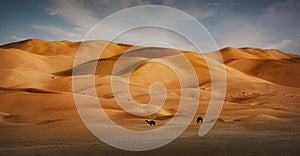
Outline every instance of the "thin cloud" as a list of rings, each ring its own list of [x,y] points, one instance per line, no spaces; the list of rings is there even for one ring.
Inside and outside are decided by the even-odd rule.
[[[274,48],[282,50],[286,52],[300,54],[297,43],[299,43],[300,33],[299,27],[300,23],[298,19],[299,17],[300,10],[295,8],[300,8],[300,2],[292,1],[287,1],[285,2],[278,2],[266,7],[261,14],[256,15],[248,14],[238,14],[228,11],[223,13],[223,18],[218,18],[218,16],[215,16],[216,20],[210,24],[210,31],[220,47],[232,46],[237,47],[251,47]]]
[[[207,5],[215,6],[220,5],[220,3],[207,3]]]
[[[52,0],[52,5],[45,9],[48,11],[49,15],[57,16],[69,22],[75,26],[87,29],[89,29],[97,23],[102,19],[111,14],[115,13],[115,12],[129,7],[141,5],[150,4],[149,2],[136,0],[130,1],[107,0],[96,1],[90,0],[71,0],[67,1],[57,0]]]
[[[210,32],[217,42],[220,47],[232,46],[237,47],[242,47],[246,46],[255,47],[270,48],[270,46],[289,52],[300,54],[298,50],[297,42],[300,37],[299,20],[297,20],[300,15],[300,2],[293,0],[278,2],[265,7],[260,13],[254,14],[248,14],[238,13],[226,7],[222,2],[215,5],[211,5],[204,2],[194,0],[185,2],[177,0],[171,1],[166,0],[159,3],[160,4],[180,9],[190,14],[202,22],[206,26],[208,27]],[[119,10],[134,6],[145,4],[152,4],[152,1],[111,1],[107,0],[99,1],[85,0],[67,1],[53,0],[50,5],[46,10],[50,16],[57,16],[74,26],[66,30],[52,26],[36,26],[35,28],[57,36],[73,40],[81,37],[95,24],[107,16]],[[115,31],[118,31],[119,27],[126,25],[126,21],[120,21],[119,24],[108,25],[105,32],[108,36]],[[126,38],[122,38],[122,41],[127,42],[133,38],[130,38],[126,41]],[[231,7],[239,7],[239,4],[232,4]],[[152,35],[148,33],[143,32],[147,35]],[[150,21],[155,19],[146,19]],[[176,40],[171,41],[176,43]]]
[[[9,39],[12,39],[14,41],[18,41],[26,39],[26,38],[21,37],[14,35],[9,37],[11,38]]]
[[[49,15],[56,16],[60,17],[61,18],[75,26],[85,28],[89,28],[96,24],[98,20],[97,15],[93,10],[89,9],[86,4],[85,1],[76,1],[72,0],[68,1],[56,0],[52,0],[52,6],[48,7],[47,10],[49,14]]]
[[[73,31],[69,31],[62,29],[56,27],[46,26],[33,25],[32,27],[36,29],[41,30],[47,32],[51,34],[53,34],[59,38],[62,38],[72,40],[78,40],[82,39],[82,38],[84,34],[80,29],[73,29]]]
[[[163,2],[162,0],[162,5],[163,5],[176,8],[181,10],[191,15],[197,19],[200,20],[215,16],[217,12],[217,9],[221,9],[217,7],[212,8],[206,3],[202,1],[194,0],[187,1],[177,0],[170,1],[168,0],[164,0]]]
[[[272,43],[271,43],[265,46],[271,49],[282,49],[284,51],[291,51],[296,53],[296,55],[300,48],[300,39],[296,39],[292,40],[284,40]]]
[[[87,32],[91,27],[102,19],[106,16],[111,14],[122,9],[143,4],[151,4],[147,1],[122,1],[117,3],[113,3],[110,1],[64,1],[52,0],[53,5],[46,9],[50,15],[59,17],[72,24],[75,28],[84,30],[80,32]],[[109,39],[111,35],[116,31],[121,30],[119,29],[126,26],[128,21],[133,22],[139,23],[140,19],[148,22],[160,20],[164,14],[159,14],[154,12],[150,13],[158,16],[149,16],[145,15],[146,18],[143,18],[134,20],[128,19],[125,17],[117,23],[112,23],[106,26],[101,33],[102,39]],[[195,12],[194,13],[198,19],[203,19],[214,15],[214,13],[207,8],[199,9],[202,4],[193,5],[192,3],[186,3],[182,8],[189,13]],[[148,36],[153,36],[153,33],[158,34],[164,34],[162,31],[158,30],[156,32],[148,31],[144,31],[142,35],[138,34],[133,34],[129,35],[125,38],[119,38],[119,41],[123,41],[129,43],[137,43],[144,42],[144,39],[150,37]],[[63,34],[70,37],[67,33],[74,34],[78,34],[78,32],[74,32],[69,30],[67,31],[47,26],[39,26],[34,28],[46,31],[49,33],[51,32],[56,35],[60,35]],[[190,50],[195,50],[193,49],[188,49],[189,45],[185,45],[178,40],[175,40],[174,36],[170,35],[160,35],[159,39],[171,42],[170,44],[176,45],[180,45],[178,48]],[[178,21],[169,19],[169,21],[161,21],[165,23],[171,23],[168,25],[178,25],[186,21]],[[178,2],[163,1],[164,5],[171,6],[176,6]]]

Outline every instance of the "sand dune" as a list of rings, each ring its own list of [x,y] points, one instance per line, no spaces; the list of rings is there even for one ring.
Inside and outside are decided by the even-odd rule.
[[[210,74],[205,59],[201,55],[191,52],[181,52],[176,50],[160,48],[142,47],[135,47],[130,45],[111,43],[109,44],[100,58],[78,65],[73,69],[72,66],[74,57],[80,43],[74,43],[66,41],[57,41],[51,42],[43,40],[31,39],[1,46],[1,61],[0,66],[3,79],[0,84],[2,93],[9,92],[9,93],[23,91],[27,92],[35,90],[50,92],[60,94],[71,94],[71,84],[72,70],[75,70],[81,76],[93,74],[94,71],[90,70],[93,63],[97,62],[96,75],[96,89],[100,98],[106,99],[110,99],[109,104],[104,104],[112,108],[118,108],[114,100],[114,96],[110,84],[111,79],[108,77],[113,74],[113,68],[115,68],[114,75],[121,78],[130,74],[130,88],[134,99],[145,104],[150,98],[148,92],[149,86],[154,82],[159,82],[168,88],[168,92],[167,101],[178,101],[180,98],[180,91],[178,91],[180,84],[175,72],[174,68],[183,72],[187,71],[179,60],[183,55],[187,58],[195,70],[199,80],[199,87],[202,91],[201,98],[210,100]],[[229,47],[220,50],[226,66],[228,85],[226,101],[240,103],[245,103],[253,101],[259,97],[264,96],[274,96],[281,92],[290,91],[294,98],[299,98],[295,91],[300,84],[298,80],[299,70],[299,56],[289,54],[276,50],[265,50],[257,48],[242,48],[240,49]],[[87,41],[84,45],[84,50],[86,50],[106,45],[107,41]],[[90,85],[82,88],[88,94]],[[194,88],[198,86],[190,86],[186,83],[184,87]],[[217,63],[214,68],[221,68]],[[168,108],[173,111],[176,107]],[[214,52],[205,54],[208,56]],[[189,73],[183,73],[188,77]],[[11,103],[8,99],[5,103]],[[36,95],[37,92],[30,92]],[[119,65],[115,67],[117,61]],[[167,66],[172,64],[172,68]],[[11,113],[8,109],[6,113]],[[10,61],[11,58],[16,61]]]
[[[19,42],[2,45],[1,48],[8,49],[18,49],[26,51],[31,53],[50,56],[53,55],[59,55],[74,54],[80,45],[80,43],[79,42],[75,43],[67,41],[58,41],[50,42],[45,40],[35,39],[30,39],[22,41]]]
[[[298,65],[300,62],[299,57],[294,57],[296,58],[289,58],[277,60],[269,59],[248,59],[246,58],[232,61],[232,62],[225,64],[227,65],[238,70],[250,75],[253,76],[272,82],[283,85],[294,87],[299,87],[299,82],[297,77],[293,77],[293,76],[287,79],[288,74],[289,75],[299,75],[300,73],[300,68],[299,70]]]
[[[81,42],[57,41],[49,41],[33,39],[23,41],[0,46],[0,71],[2,78],[0,82],[0,131],[19,126],[47,126],[51,129],[58,129],[55,125],[63,123],[73,127],[83,127],[74,105],[72,86],[72,77],[88,77],[95,74],[95,86],[98,98],[106,112],[115,122],[129,129],[142,130],[147,130],[144,120],[152,118],[158,121],[158,127],[170,120],[177,111],[178,105],[181,98],[189,99],[197,96],[195,90],[200,89],[200,102],[197,113],[204,116],[211,96],[211,79],[209,70],[204,56],[196,53],[164,48],[144,47],[115,43],[110,43],[99,58],[92,58],[89,54],[89,50],[96,48],[102,48],[109,42],[103,41],[86,41],[82,49],[85,57],[89,58],[89,61],[73,66],[74,58]],[[299,78],[300,72],[300,56],[285,53],[278,50],[271,50],[256,48],[237,48],[229,47],[220,50],[226,67],[227,79],[227,89],[225,103],[220,117],[217,122],[217,129],[221,129],[227,126],[236,126],[256,130],[264,124],[270,130],[288,129],[288,126],[276,127],[270,124],[276,122],[284,125],[291,124],[297,124],[300,120],[299,116],[300,86]],[[116,98],[126,101],[131,97],[140,104],[144,104],[150,102],[149,87],[154,82],[159,82],[166,87],[167,95],[165,105],[156,113],[150,116],[140,117],[124,112],[116,102]],[[129,86],[131,95],[120,88],[117,93],[113,93],[111,85],[112,76],[118,85],[126,83],[125,78],[129,75]],[[186,58],[195,71],[198,78],[198,86],[189,81],[191,74],[188,70],[189,66],[181,61],[182,57]],[[73,94],[80,94],[92,99],[91,88],[94,86],[84,85]],[[185,76],[183,87],[188,94],[182,96],[179,80],[174,70]],[[221,62],[215,62],[214,70],[221,70]],[[97,64],[96,71],[92,71],[91,66],[95,63]],[[217,52],[208,52],[205,56],[213,55]],[[74,133],[62,132],[67,137]],[[298,131],[300,127],[297,127],[288,131]],[[72,75],[72,70],[76,71],[77,75]],[[26,135],[36,135],[28,131]],[[19,140],[10,135],[11,140]],[[1,133],[0,137],[10,134]],[[187,111],[190,105],[186,103]],[[131,108],[135,111],[143,111],[137,109]],[[87,109],[95,109],[88,106]],[[2,139],[2,143],[6,142]]]

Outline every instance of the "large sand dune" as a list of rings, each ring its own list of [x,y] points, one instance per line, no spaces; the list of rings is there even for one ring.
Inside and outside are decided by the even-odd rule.
[[[88,77],[95,74],[95,86],[98,98],[106,112],[115,122],[129,129],[140,130],[148,130],[149,128],[143,120],[151,118],[157,120],[158,127],[169,121],[177,111],[178,104],[181,98],[187,98],[195,97],[195,89],[200,89],[200,102],[197,113],[204,116],[211,96],[211,82],[210,73],[203,55],[196,53],[164,48],[144,47],[113,43],[109,43],[101,57],[97,58],[92,58],[87,62],[72,67],[80,42],[58,41],[53,42],[35,39],[23,41],[0,46],[0,71],[1,75],[0,92],[0,154],[23,154],[22,150],[29,155],[38,153],[67,154],[63,149],[74,151],[77,147],[84,148],[87,142],[98,144],[97,140],[93,137],[83,125],[77,113],[73,98],[72,85],[72,77]],[[285,141],[274,144],[275,148],[259,146],[257,155],[274,153],[281,154],[288,148],[290,156],[299,154],[299,150],[295,149],[300,140],[299,126],[300,116],[300,83],[299,79],[300,71],[300,56],[289,54],[274,49],[270,50],[255,48],[235,48],[229,47],[220,50],[224,60],[227,76],[227,89],[225,101],[222,112],[212,132],[206,137],[197,145],[197,141],[192,139],[198,130],[198,126],[193,123],[183,136],[170,145],[160,150],[168,154],[172,154],[172,149],[180,151],[190,150],[191,154],[198,154],[197,150],[202,151],[214,151],[214,146],[218,146],[218,140],[215,136],[220,137],[222,141],[226,142],[226,136],[233,136],[237,142],[242,141],[244,131],[249,134],[248,138],[250,142],[240,148],[219,149],[223,152],[214,154],[226,153],[237,154],[233,149],[244,151],[251,154],[250,150],[251,142],[255,145],[260,135],[263,139],[257,142],[272,143],[271,139],[264,141],[270,135],[261,135],[262,132],[279,132],[269,134],[281,138]],[[133,99],[142,104],[148,103],[151,99],[149,95],[149,88],[153,82],[161,82],[167,89],[167,96],[165,105],[155,114],[144,117],[140,117],[124,112],[116,102],[115,98],[120,97],[125,101],[131,96],[121,89],[115,95],[112,91],[111,83],[112,75],[118,84],[123,84],[125,77],[129,76],[130,91]],[[195,71],[199,79],[199,85],[195,86],[187,81],[182,85],[188,93],[185,97],[181,95],[180,85],[177,75],[166,65],[170,65],[188,78],[191,73],[187,72],[188,66],[177,60],[183,56],[187,58]],[[86,57],[90,57],[89,52],[92,48],[106,45],[107,41],[87,41],[83,49],[86,53]],[[85,85],[73,94],[83,94],[89,98],[93,98],[90,93],[93,86]],[[112,154],[113,149],[104,145],[99,148],[92,145],[90,150],[96,152],[107,151]],[[127,54],[123,61],[113,73],[114,66],[123,54]],[[289,141],[284,139],[293,137],[290,147],[282,147]],[[227,138],[229,145],[224,147],[232,145],[236,146],[235,140]],[[214,68],[221,71],[221,64],[216,62]],[[92,71],[91,66],[97,62],[96,71]],[[196,145],[189,147],[184,146],[185,142]],[[217,52],[208,52],[205,56],[213,55]],[[152,154],[162,154],[155,149]],[[63,148],[51,147],[63,144]],[[72,75],[72,70],[76,70],[77,75]],[[212,141],[212,146],[203,144]],[[268,152],[262,153],[265,147]],[[136,55],[141,51],[143,55]],[[48,147],[55,151],[47,150]],[[33,149],[37,149],[35,153]]]

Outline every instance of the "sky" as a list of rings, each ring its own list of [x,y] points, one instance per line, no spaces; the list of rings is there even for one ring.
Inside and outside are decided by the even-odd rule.
[[[162,5],[178,9],[185,12],[199,20],[211,35],[220,48],[231,46],[232,47],[256,47],[272,49],[279,49],[286,52],[300,55],[300,1],[294,0],[194,0],[161,0],[146,0],[142,1],[138,0],[125,1],[111,0],[29,0],[24,1],[16,0],[1,0],[0,13],[1,20],[0,29],[0,44],[18,41],[31,38],[36,38],[48,40],[61,40],[80,41],[91,28],[101,20],[114,13],[126,8],[143,5]],[[137,40],[142,39],[153,34],[153,30],[140,32],[136,31],[135,34],[124,36],[121,41],[127,43],[133,43],[132,40]],[[125,24],[129,21],[123,21],[116,25],[107,25],[106,35],[111,35],[109,34]],[[166,39],[173,39],[170,43],[179,45],[181,41],[175,39],[169,33],[162,33]],[[197,32],[200,28],[193,27],[192,31]],[[148,17],[141,20],[147,20],[152,21]],[[105,40],[107,38],[104,37],[99,39]],[[182,49],[190,50],[183,46]],[[136,35],[141,33],[144,35]]]

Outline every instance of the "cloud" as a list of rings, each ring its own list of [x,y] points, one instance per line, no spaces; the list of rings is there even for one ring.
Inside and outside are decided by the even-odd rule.
[[[26,39],[26,38],[21,37],[14,35],[9,37],[11,38],[9,39],[12,39],[14,41],[18,41]]]
[[[190,14],[199,20],[206,26],[220,47],[230,46],[239,47],[243,47],[247,46],[251,47],[276,48],[290,52],[300,54],[296,49],[298,48],[297,44],[300,37],[300,23],[298,19],[300,16],[300,2],[292,0],[276,2],[262,8],[261,12],[257,12],[249,14],[234,9],[240,9],[240,3],[235,4],[231,3],[227,4],[223,3],[209,4],[204,1],[193,0],[189,1],[174,0],[174,1],[165,0],[158,3],[160,4],[180,9]],[[86,0],[73,0],[67,1],[53,0],[46,10],[50,16],[56,16],[71,24],[72,28],[59,28],[50,25],[44,26],[35,24],[35,28],[65,39],[76,40],[80,40],[83,35],[95,24],[107,16],[114,13],[119,10],[134,6],[146,4],[157,4],[157,2],[151,1],[142,1],[136,0],[130,1],[104,0],[100,1]],[[110,35],[124,26],[132,19],[121,19],[118,24],[113,23],[105,28],[104,36],[108,36],[101,39],[108,39]],[[154,31],[143,31],[144,35],[127,35],[127,38],[120,39],[125,42],[135,39],[138,41],[143,39],[146,35],[151,36]],[[143,20],[147,20],[150,22],[157,19],[152,19],[144,18]],[[180,21],[172,24],[180,26]],[[173,36],[161,36],[166,39],[171,37]],[[176,40],[172,39],[172,43],[176,44]],[[158,15],[157,20],[162,15]],[[198,31],[196,28],[192,31]]]
[[[95,1],[97,0],[70,0],[66,1],[58,0],[52,0],[51,6],[45,9],[48,11],[49,15],[57,16],[65,20],[78,27],[89,29],[97,23],[102,19],[109,15],[114,13],[119,10],[134,6],[145,4],[151,4],[146,1],[134,0],[129,1],[107,0]]]
[[[197,51],[197,49],[187,40],[180,34],[177,33],[169,30],[157,27],[142,27],[144,28],[135,29],[120,35],[116,41],[121,42],[126,42],[131,44],[149,46],[159,47],[163,47],[179,49],[195,51]]]
[[[284,40],[272,43],[266,46],[269,48],[272,49],[279,49],[285,51],[292,52],[296,54],[299,54],[300,48],[300,39],[296,39],[292,40]]]
[[[49,14],[49,15],[61,17],[63,19],[67,21],[75,26],[85,28],[89,28],[95,24],[98,20],[97,16],[94,11],[89,9],[84,1],[72,0],[67,1],[59,0],[52,0],[52,6],[50,6],[47,10]]]
[[[216,6],[221,4],[219,3],[207,3],[207,5],[211,5]]]
[[[275,48],[300,55],[299,45],[300,35],[300,22],[298,19],[300,16],[300,2],[298,1],[293,0],[289,0],[287,1],[279,2],[269,6],[266,8],[261,20],[261,22],[269,26],[268,35],[273,38],[267,42],[265,46],[267,47],[271,47]]]
[[[46,26],[33,25],[32,27],[36,29],[41,30],[54,35],[58,38],[60,38],[72,40],[78,40],[82,39],[83,35],[84,34],[82,29],[76,28],[74,28],[69,31],[65,30],[66,29],[61,29],[56,27]]]
[[[68,39],[73,41],[76,40],[81,40],[86,33],[96,24],[101,20],[107,16],[116,12],[117,11],[133,6],[145,4],[151,4],[146,1],[135,0],[129,1],[107,0],[96,1],[94,0],[70,0],[66,1],[60,0],[51,0],[50,5],[44,8],[50,16],[54,16],[58,17],[62,19],[71,25],[67,28],[61,28],[56,26],[46,25],[48,26],[42,25],[33,25],[33,28],[44,31],[58,38]],[[108,29],[111,29],[115,26],[108,26]],[[109,33],[110,30],[108,30],[104,33]]]
[[[191,15],[197,19],[200,20],[207,18],[212,17],[218,13],[218,11],[217,10],[221,8],[217,7],[215,7],[221,3],[214,3],[212,4],[215,4],[214,7],[210,7],[210,6],[212,3],[207,3],[202,1],[194,0],[185,1],[179,0],[175,0],[171,1],[167,0],[165,0],[162,2],[162,6],[163,5],[179,9]]]
[[[45,31],[54,35],[60,37],[64,36],[64,39],[76,40],[81,37],[93,26],[105,17],[122,9],[143,4],[151,4],[147,1],[141,1],[137,0],[133,1],[112,1],[108,0],[100,1],[93,1],[89,0],[83,1],[65,1],[53,0],[51,5],[46,9],[49,15],[54,16],[60,17],[74,26],[74,27],[67,30],[61,28],[57,28],[53,26],[47,26],[35,25],[34,28]],[[94,34],[95,38],[88,38],[91,39],[97,39],[110,40],[111,36],[123,28],[128,26],[128,22],[133,23],[137,23],[137,25],[140,23],[153,23],[153,21],[159,21],[162,23],[172,26],[178,26],[178,27],[187,21],[176,20],[176,17],[172,17],[167,20],[160,20],[162,19],[167,19],[162,16],[168,16],[168,12],[156,12],[154,11],[147,15],[134,13],[135,14],[129,14],[130,17],[137,17],[135,18],[130,18],[126,17],[120,18],[116,21],[106,22],[106,27],[102,27],[99,34],[102,38],[97,38],[98,34],[97,33]],[[156,37],[158,40],[162,40],[168,42],[173,45],[177,45],[181,49],[186,49],[191,45],[185,45],[178,40],[174,39],[174,35],[167,34],[162,30],[155,30],[155,32],[150,30],[146,31],[143,31],[143,34],[131,32],[130,35],[124,35],[116,41],[122,41],[128,43],[135,43],[137,44],[145,42],[145,39],[151,40],[150,38]],[[199,9],[202,5],[202,4],[193,5],[193,3],[182,3],[166,1],[162,4],[169,6],[175,6],[179,4],[185,4],[181,6],[184,10],[195,14],[197,18],[203,19],[212,16],[214,13],[207,8]],[[203,6],[207,6],[207,4],[203,2]],[[78,28],[82,31],[77,31]],[[193,48],[188,50],[194,50]]]
[[[300,8],[300,2],[294,1],[286,1],[284,2],[274,3],[268,6],[266,6],[262,12],[256,15],[252,14],[238,14],[230,11],[224,12],[222,18],[215,16],[217,19],[210,24],[210,28],[209,30],[217,42],[220,47],[232,46],[239,47],[249,47],[274,48],[282,50],[291,53],[300,54],[299,47],[296,43],[299,43],[300,33],[300,22],[298,19],[300,14],[300,10],[296,8]]]
[[[289,0],[287,1],[279,2],[267,7],[265,10],[265,16],[278,20],[295,20],[294,17],[300,17],[300,12],[299,10],[300,6],[300,2],[298,1],[293,0]]]

